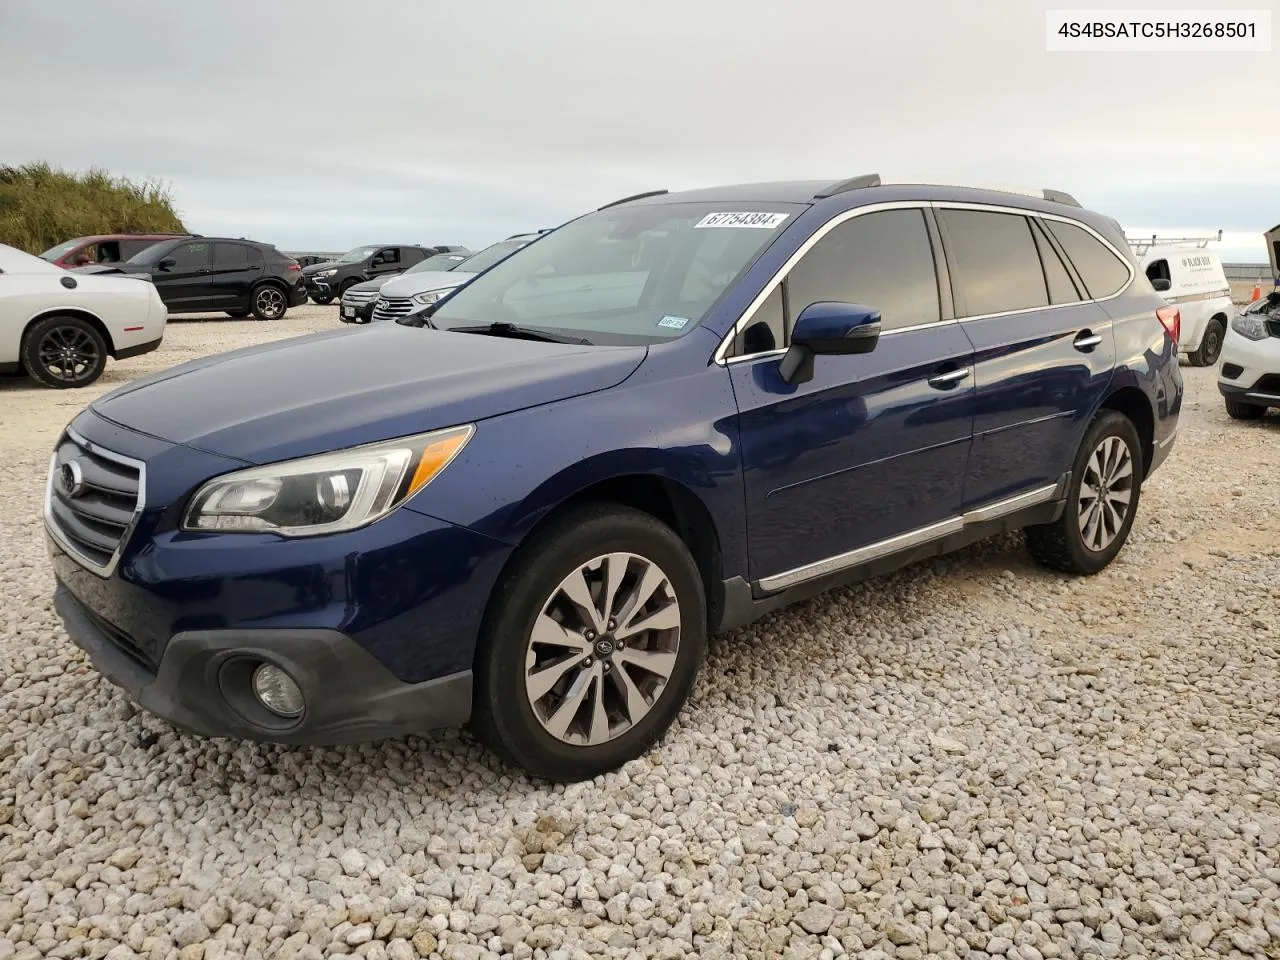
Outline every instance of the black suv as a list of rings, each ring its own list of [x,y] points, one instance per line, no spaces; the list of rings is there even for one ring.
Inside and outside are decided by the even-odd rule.
[[[347,290],[350,286],[376,278],[397,275],[427,258],[442,253],[453,252],[461,248],[446,246],[435,247],[411,245],[366,245],[352,249],[336,260],[304,267],[303,274],[307,292],[317,304],[328,304]]]
[[[79,268],[79,272],[106,273],[116,272],[149,276],[170,313],[198,313],[222,311],[233,317],[242,318],[252,314],[259,320],[281,319],[289,308],[306,302],[306,293],[299,264],[269,244],[240,239],[199,237],[170,240],[152,245],[123,263]]]

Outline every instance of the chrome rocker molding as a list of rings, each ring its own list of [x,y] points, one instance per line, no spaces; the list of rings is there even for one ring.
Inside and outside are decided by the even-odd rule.
[[[1065,494],[1066,486],[1065,480],[980,507],[961,515],[800,567],[758,580],[755,587],[762,593],[771,594],[895,554],[961,532],[967,527],[983,524],[1060,498]]]
[[[97,456],[134,468],[138,473],[138,491],[135,509],[129,524],[123,531],[118,545],[105,566],[100,566],[80,552],[74,544],[62,533],[52,515],[52,507],[54,472],[57,456],[56,449],[50,461],[50,468],[46,482],[44,502],[44,518],[46,530],[51,538],[75,561],[86,570],[103,578],[109,578],[115,570],[145,508],[146,492],[146,467],[143,462],[108,450],[84,438],[68,426],[64,433],[78,445]]]

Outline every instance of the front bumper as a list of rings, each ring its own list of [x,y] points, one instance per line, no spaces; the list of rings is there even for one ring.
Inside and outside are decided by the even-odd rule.
[[[471,712],[472,678],[470,669],[418,684],[402,682],[352,639],[338,631],[325,629],[196,630],[179,633],[170,640],[154,673],[120,633],[87,609],[60,581],[53,602],[69,636],[89,657],[94,666],[146,710],[191,733],[299,745],[332,745],[363,742],[465,724]],[[297,720],[277,717],[255,700],[250,684],[253,669],[264,661],[284,669],[303,691],[307,708]]]
[[[1227,397],[1254,404],[1280,407],[1280,336],[1271,336],[1258,341],[1250,340],[1230,328],[1225,338],[1219,366],[1218,384],[1220,393]]]
[[[304,276],[304,292],[308,295],[314,297],[324,297],[331,298],[337,295],[337,293],[326,280],[317,279],[311,276]]]
[[[374,308],[377,298],[368,301],[355,303],[343,302],[340,306],[340,320],[345,323],[352,324],[367,324],[371,322]]]

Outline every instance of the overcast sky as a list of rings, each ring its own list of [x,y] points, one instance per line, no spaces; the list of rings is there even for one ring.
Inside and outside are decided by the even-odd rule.
[[[289,250],[340,250],[371,242],[461,243],[476,247],[511,233],[555,225],[589,208],[640,190],[771,179],[841,177],[876,171],[889,178],[996,182],[1062,188],[1138,233],[1228,231],[1219,251],[1226,260],[1266,259],[1260,232],[1280,221],[1280,126],[1274,96],[1280,85],[1280,54],[1091,54],[1045,52],[1044,5],[1020,0],[852,2],[845,0],[466,0],[447,4],[426,0],[117,0],[105,3],[0,0],[0,163],[36,161],[165,180],[190,230],[263,239]]]

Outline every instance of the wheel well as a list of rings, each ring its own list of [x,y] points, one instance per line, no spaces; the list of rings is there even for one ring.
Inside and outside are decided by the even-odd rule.
[[[1144,469],[1144,474],[1149,471],[1154,448],[1154,417],[1149,401],[1140,389],[1133,387],[1124,387],[1107,397],[1102,404],[1102,408],[1116,411],[1127,417],[1136,426],[1142,446]]]
[[[288,291],[284,283],[276,278],[265,278],[254,283],[251,289],[251,295],[264,286],[271,286],[276,288],[287,295]]]
[[[545,515],[525,537],[526,541],[549,522],[566,510],[589,503],[608,503],[629,507],[648,514],[672,529],[683,541],[695,560],[703,579],[708,616],[711,623],[717,622],[721,612],[720,586],[722,579],[721,553],[718,535],[710,514],[699,498],[681,484],[651,475],[625,475],[596,483],[585,488],[559,504]]]
[[[73,316],[84,320],[94,327],[103,338],[107,346],[108,354],[114,358],[115,354],[115,347],[110,332],[99,318],[86,310],[72,308],[49,310],[32,318],[24,329],[20,343],[24,343],[29,332],[36,324],[51,317],[60,316]]]

